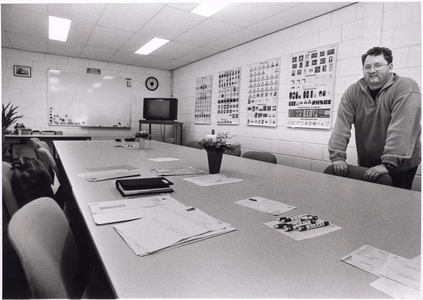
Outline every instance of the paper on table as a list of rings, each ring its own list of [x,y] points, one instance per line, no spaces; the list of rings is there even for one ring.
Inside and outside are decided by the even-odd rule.
[[[391,280],[387,278],[382,277],[369,284],[373,287],[394,298],[409,299],[421,299],[420,292],[419,290],[406,285],[396,281]],[[420,254],[419,256],[415,257],[412,261],[418,264],[422,263]]]
[[[368,245],[364,245],[358,249],[345,257],[341,258],[341,262],[342,261],[356,267],[368,272],[379,277],[379,273],[388,258],[389,254],[388,252],[384,251]]]
[[[184,180],[191,182],[200,186],[211,186],[225,184],[240,182],[244,181],[245,180],[235,178],[222,174],[211,174],[213,175],[208,175],[196,177],[184,178]]]
[[[243,200],[239,200],[234,203],[236,204],[264,212],[269,213],[273,215],[279,215],[284,213],[295,209],[296,207],[291,206],[272,200],[257,196],[253,197],[251,197]]]
[[[164,210],[177,210],[184,209],[187,207],[175,199],[168,195],[163,196],[143,197],[120,200],[100,202],[90,203],[89,206],[95,222],[98,225],[132,220],[141,218],[147,215],[151,215],[157,213],[159,213]]]
[[[151,169],[149,170],[159,176],[164,176],[183,175],[205,174],[205,171],[191,167],[185,167],[181,168],[163,169]]]
[[[173,161],[180,160],[176,158],[164,157],[166,158],[153,158],[148,160],[159,162]]]
[[[119,224],[114,226],[115,230],[119,233],[137,255],[143,256],[161,250],[210,237],[220,234],[235,230],[228,224],[215,219],[197,209],[186,209],[177,211],[169,211],[161,214],[157,214],[152,217],[149,216],[135,221]]]
[[[141,175],[141,170],[137,169],[130,169],[132,170],[124,169],[113,169],[115,170],[110,170],[94,172],[84,173],[78,174],[77,176],[85,179],[91,182],[94,182],[106,180],[120,178],[137,176]]]
[[[416,289],[420,290],[420,271],[421,273],[420,263],[414,262],[410,260],[393,254],[389,254],[388,258],[384,265],[379,273],[382,276],[395,281],[399,282]]]
[[[286,232],[282,229],[274,229],[275,230],[286,235],[295,240],[299,241],[307,239],[310,239],[319,236],[342,229],[342,228],[338,226],[333,224],[329,224],[328,226],[321,227],[303,231],[295,230],[287,232]],[[272,228],[273,230],[273,225],[281,223],[278,221],[274,221],[266,223],[265,224],[265,225]]]

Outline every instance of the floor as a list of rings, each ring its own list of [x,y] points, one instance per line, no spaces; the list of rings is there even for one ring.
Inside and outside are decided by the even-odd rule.
[[[30,295],[26,280],[25,275],[18,257],[11,244],[8,238],[7,231],[9,221],[9,217],[4,207],[2,211],[3,239],[3,256],[2,265],[3,269],[2,278],[2,299],[29,299]]]

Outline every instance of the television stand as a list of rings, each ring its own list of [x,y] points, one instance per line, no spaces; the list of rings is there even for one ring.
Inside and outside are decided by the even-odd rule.
[[[149,128],[148,132],[150,136],[150,141],[151,139],[151,126],[152,124],[165,125],[173,125],[174,127],[174,144],[182,145],[182,127],[183,123],[182,122],[174,121],[154,120],[139,120],[139,131],[143,130],[142,129],[142,125],[144,124],[148,124]],[[163,143],[165,137],[163,135]]]

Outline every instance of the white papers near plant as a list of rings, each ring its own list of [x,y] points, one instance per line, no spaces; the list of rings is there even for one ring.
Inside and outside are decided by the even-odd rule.
[[[127,243],[136,255],[144,256],[161,250],[168,249],[209,238],[236,230],[229,224],[220,221],[195,208],[187,208],[179,211],[169,211],[151,216],[147,216],[141,219],[129,222],[118,224],[114,226],[115,229]]]
[[[150,171],[159,176],[165,176],[184,175],[204,174],[205,174],[205,171],[191,167],[184,167],[180,168],[162,169],[150,169]]]
[[[232,177],[222,174],[218,173],[220,174],[214,174],[202,176],[194,177],[184,178],[184,180],[191,182],[200,186],[209,186],[220,185],[224,184],[235,183],[244,181],[244,180]]]

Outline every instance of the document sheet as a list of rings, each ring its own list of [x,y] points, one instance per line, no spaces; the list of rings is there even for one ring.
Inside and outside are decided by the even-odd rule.
[[[206,172],[202,170],[193,168],[194,167],[184,167],[180,168],[162,169],[150,169],[150,173],[151,172],[159,176],[165,176],[184,175],[204,174],[206,173]]]
[[[86,179],[87,181],[94,182],[112,179],[137,176],[141,175],[141,170],[137,169],[130,169],[132,170],[124,169],[112,169],[114,170],[110,170],[91,172],[78,174],[77,176]]]
[[[226,184],[240,182],[244,181],[244,180],[236,178],[231,177],[223,174],[213,174],[211,175],[200,176],[196,177],[184,178],[184,180],[191,182],[200,186],[210,186]]]
[[[421,275],[420,256],[412,260],[404,258],[368,245],[364,245],[345,257],[341,258],[341,260],[351,265],[361,269],[381,278],[371,283],[370,285],[375,288],[394,298],[401,298],[405,299],[410,298],[420,298],[420,285]]]
[[[161,213],[164,210],[176,210],[185,209],[186,206],[170,196],[166,195],[162,196],[141,197],[122,200],[109,201],[90,203],[89,205],[94,221],[97,225],[100,225],[125,221],[137,219],[157,213]]]
[[[161,250],[168,249],[209,238],[236,230],[229,224],[220,221],[195,208],[186,208],[181,210],[168,211],[152,216],[147,216],[141,219],[129,222],[118,224],[114,226],[115,229],[127,243],[136,255],[145,256]]]
[[[295,209],[296,207],[284,204],[280,202],[273,200],[272,200],[257,196],[256,196],[245,199],[236,201],[235,204],[236,204],[264,212],[274,215],[279,215],[284,213]]]

